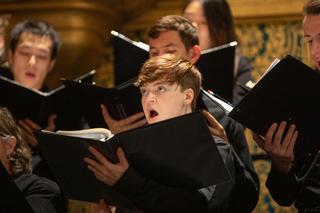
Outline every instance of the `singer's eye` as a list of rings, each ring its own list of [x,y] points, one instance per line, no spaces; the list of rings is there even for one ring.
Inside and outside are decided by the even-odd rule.
[[[147,94],[147,90],[143,89],[141,89],[140,92],[142,95],[146,95]]]
[[[158,90],[158,92],[162,92],[166,90],[165,89],[164,87],[159,87]]]

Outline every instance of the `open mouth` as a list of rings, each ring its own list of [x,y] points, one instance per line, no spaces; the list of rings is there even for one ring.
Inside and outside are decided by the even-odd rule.
[[[154,110],[150,110],[150,118],[154,118],[154,117],[158,116],[158,113]]]

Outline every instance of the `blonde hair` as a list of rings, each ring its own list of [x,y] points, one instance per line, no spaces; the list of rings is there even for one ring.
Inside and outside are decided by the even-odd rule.
[[[7,108],[3,107],[0,110],[0,135],[4,143],[7,143],[11,136],[15,137],[17,141],[16,145],[12,153],[7,156],[9,162],[10,174],[15,175],[22,173],[32,173],[31,162],[32,156],[31,151],[25,139],[21,130],[16,123],[10,111]]]

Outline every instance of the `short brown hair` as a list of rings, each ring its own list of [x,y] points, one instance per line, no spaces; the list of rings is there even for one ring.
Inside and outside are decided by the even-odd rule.
[[[320,14],[320,0],[311,0],[304,6],[303,11],[303,16],[308,15],[316,15]]]
[[[196,107],[196,99],[199,94],[201,85],[201,75],[197,68],[187,60],[179,56],[172,54],[165,54],[160,56],[154,57],[145,62],[140,72],[137,82],[134,83],[135,86],[140,87],[147,83],[151,83],[159,80],[171,84],[178,83],[181,87],[181,93],[187,89],[191,88],[194,93],[194,98],[192,102],[191,107],[192,111],[194,111]]]
[[[183,17],[178,15],[166,15],[168,16],[164,16],[156,21],[148,30],[148,34],[149,38],[153,38],[154,39],[158,38],[161,32],[172,30],[180,32],[179,33],[180,38],[184,45],[187,51],[195,45],[199,45],[199,41],[196,27],[194,27],[190,21]]]
[[[17,142],[15,147],[12,153],[8,156],[9,162],[10,172],[12,175],[16,175],[22,173],[31,173],[32,171],[31,166],[31,162],[32,156],[31,151],[27,143],[21,130],[17,125],[11,113],[7,108],[3,107],[4,108],[0,108],[0,135],[2,139],[3,142],[6,143],[8,139],[12,136],[16,137]]]

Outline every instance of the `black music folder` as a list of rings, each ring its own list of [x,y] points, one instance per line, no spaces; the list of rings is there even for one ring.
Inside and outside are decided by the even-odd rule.
[[[122,84],[112,88],[105,88],[90,84],[82,83],[71,81],[63,80],[64,85],[66,86],[66,90],[73,96],[71,97],[76,106],[76,107],[85,119],[88,124],[91,128],[107,128],[107,124],[105,123],[100,105],[103,104],[106,106],[110,115],[113,119],[120,120],[131,116],[135,114],[143,111],[141,103],[141,96],[140,89],[132,84],[138,79],[134,78]]]
[[[210,49],[201,52],[201,55],[199,59],[195,64],[201,73],[203,78],[202,83],[202,87],[207,90],[210,90],[217,94],[223,98],[231,102],[233,97],[234,77],[233,78],[234,70],[234,66],[235,48],[237,44],[236,42],[233,42],[223,45]]]
[[[65,90],[65,86],[63,85],[49,92],[42,92],[38,90],[27,88],[16,82],[7,78],[0,76],[0,106],[8,108],[16,119],[22,119],[29,118],[43,128],[47,126],[48,117],[53,114],[58,114],[55,122],[57,129],[66,129],[71,130],[80,128],[79,125],[81,122],[81,115],[74,112],[75,107],[69,98],[70,94]],[[95,71],[92,71],[74,80],[87,82],[92,79]]]
[[[144,62],[149,59],[149,46],[141,42],[136,42],[126,37],[125,36],[114,31],[111,31],[112,37],[111,41],[114,51],[114,61],[115,85],[119,85],[135,77],[137,77]]]
[[[201,73],[203,77],[202,85],[206,90],[210,90],[216,93],[228,101],[232,101],[232,93],[234,85],[234,80],[233,76],[234,70],[234,61],[236,42],[233,42],[210,49],[201,52],[201,56],[195,64]],[[115,84],[118,85],[139,75],[140,70],[144,62],[149,59],[149,46],[145,43],[133,41],[123,35],[116,32],[112,31],[113,36],[112,41],[114,52],[115,78]]]
[[[226,182],[231,180],[230,174],[225,166],[212,136],[208,127],[205,119],[200,110],[189,114],[124,132],[115,135],[108,140],[103,142],[96,140],[73,137],[57,134],[59,133],[34,132],[41,149],[62,188],[69,199],[88,201],[96,201],[106,196],[110,205],[121,206],[127,208],[132,208],[127,199],[116,191],[111,187],[98,180],[91,171],[87,169],[87,165],[83,160],[85,156],[94,157],[88,150],[89,145],[95,147],[113,163],[119,162],[116,156],[116,149],[122,146],[129,164],[143,176],[157,181],[168,186],[194,189],[198,189],[203,187]]]
[[[34,213],[34,211],[23,195],[16,184],[0,161],[0,212],[3,213]]]
[[[320,102],[318,99],[320,92],[320,73],[314,70],[301,62],[290,55],[289,54],[267,72],[246,95],[234,108],[226,105],[228,109],[219,104],[226,112],[229,116],[264,137],[272,123],[281,123],[281,121],[288,121],[287,129],[291,124],[295,124],[299,133],[294,150],[296,164],[303,165],[315,156],[320,149],[320,135],[318,134],[320,113]],[[206,93],[209,98],[210,94]]]

